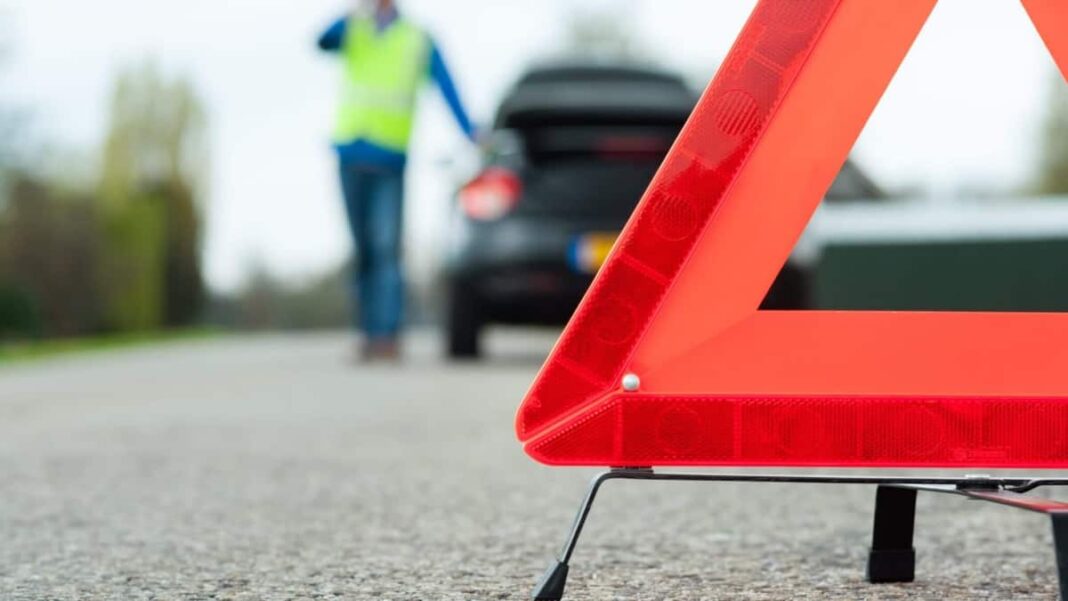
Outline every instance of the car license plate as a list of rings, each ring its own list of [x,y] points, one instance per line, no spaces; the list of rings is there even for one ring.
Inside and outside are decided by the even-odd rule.
[[[570,254],[570,262],[573,269],[579,273],[594,274],[603,266],[616,241],[618,233],[593,233],[580,236],[572,243]]]

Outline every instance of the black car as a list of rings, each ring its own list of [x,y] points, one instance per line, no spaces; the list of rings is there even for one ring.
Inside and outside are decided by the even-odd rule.
[[[448,292],[447,334],[449,355],[459,359],[479,356],[482,328],[493,323],[560,325],[568,320],[695,105],[698,96],[679,77],[659,70],[626,66],[564,65],[533,69],[520,79],[504,100],[497,115],[492,142],[482,172],[458,192],[446,261],[446,284]],[[767,303],[775,308],[801,308],[804,291],[804,273],[790,266],[774,286]]]

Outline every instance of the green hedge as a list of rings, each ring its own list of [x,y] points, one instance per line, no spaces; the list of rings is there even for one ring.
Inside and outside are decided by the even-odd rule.
[[[816,307],[824,309],[894,310],[1068,311],[1068,239],[1036,239],[1032,240],[1001,240],[876,244],[841,244],[825,247],[814,273],[813,300]]]

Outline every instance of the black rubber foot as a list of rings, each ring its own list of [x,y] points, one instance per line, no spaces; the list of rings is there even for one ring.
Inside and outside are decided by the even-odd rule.
[[[915,550],[871,550],[869,557],[867,571],[867,578],[870,583],[902,583],[913,582],[915,578]]]
[[[532,598],[536,601],[561,601],[563,597],[569,571],[569,565],[557,561],[548,569],[538,584]]]

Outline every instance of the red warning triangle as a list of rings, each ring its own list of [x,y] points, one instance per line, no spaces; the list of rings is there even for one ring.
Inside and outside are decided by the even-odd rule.
[[[517,416],[517,433],[532,458],[551,465],[660,466],[1068,467],[1068,314],[844,312],[762,312],[757,309],[937,0],[808,0],[804,2],[761,0],[636,210],[613,251],[531,389]],[[1025,6],[1064,73],[1068,76],[1068,1],[1024,0]]]

